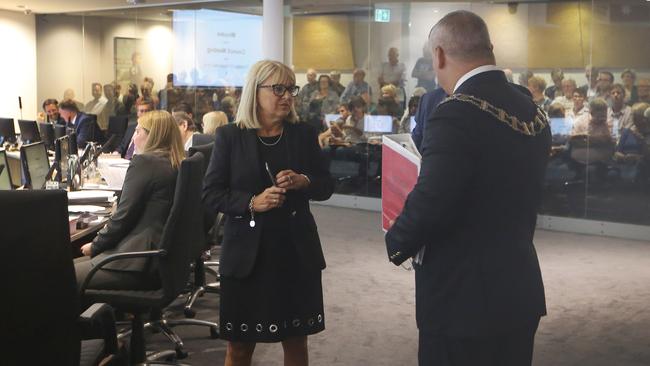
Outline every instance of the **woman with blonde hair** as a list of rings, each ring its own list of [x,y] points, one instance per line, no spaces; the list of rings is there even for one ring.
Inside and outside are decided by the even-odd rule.
[[[228,118],[226,114],[222,111],[214,111],[207,113],[203,116],[202,120],[203,124],[203,133],[212,135],[215,134],[216,129],[224,125],[228,124]]]
[[[293,99],[299,92],[294,73],[283,63],[265,60],[252,65],[244,86],[235,123],[217,129],[212,157],[204,181],[203,200],[207,207],[226,215],[220,262],[221,287],[220,302],[220,337],[228,341],[225,365],[250,365],[256,342],[281,342],[284,350],[284,366],[308,365],[307,336],[324,330],[324,321],[321,273],[325,263],[315,222],[309,208],[309,200],[327,200],[333,192],[333,183],[326,164],[321,156],[316,130],[298,121]]]
[[[129,165],[124,182],[120,199],[115,211],[104,228],[98,234],[93,241],[82,246],[81,251],[84,256],[75,260],[75,269],[78,283],[82,284],[90,269],[108,255],[125,252],[142,251],[157,249],[173,200],[178,168],[184,156],[183,146],[179,130],[173,117],[167,111],[152,111],[145,114],[139,118],[134,134],[135,153]],[[155,289],[159,282],[154,268],[155,262],[145,258],[134,258],[111,262],[95,273],[87,288],[96,289]]]

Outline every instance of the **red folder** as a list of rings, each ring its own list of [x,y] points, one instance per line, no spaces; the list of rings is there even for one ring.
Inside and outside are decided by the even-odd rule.
[[[412,140],[410,134],[398,134],[394,135],[384,135],[382,139],[382,230],[387,231],[390,227],[390,220],[394,221],[401,212],[404,206],[405,200],[416,184],[419,174],[421,157]]]

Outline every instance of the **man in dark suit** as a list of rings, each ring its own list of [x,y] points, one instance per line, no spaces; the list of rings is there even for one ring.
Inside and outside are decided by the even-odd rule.
[[[66,125],[69,130],[73,130],[76,134],[77,144],[78,148],[85,148],[87,142],[102,142],[103,135],[97,123],[96,119],[79,111],[75,102],[71,100],[65,100],[59,104],[59,111],[61,116],[66,121]]]
[[[416,280],[416,318],[420,333],[419,356],[420,365],[445,365],[518,366],[531,364],[534,338],[540,317],[546,314],[545,298],[541,274],[533,240],[545,169],[550,149],[551,135],[546,116],[522,90],[507,82],[505,74],[497,68],[487,27],[481,18],[467,10],[449,13],[434,26],[429,37],[435,71],[441,86],[451,96],[440,104],[427,122],[424,139],[420,174],[416,185],[407,198],[403,211],[385,237],[390,261],[397,265],[414,256]]]

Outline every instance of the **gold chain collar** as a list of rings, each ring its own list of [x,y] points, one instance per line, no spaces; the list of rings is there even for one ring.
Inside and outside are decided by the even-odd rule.
[[[542,108],[536,105],[537,111],[536,116],[532,122],[521,121],[515,116],[510,115],[504,110],[493,105],[482,99],[466,94],[453,94],[441,102],[440,105],[450,102],[455,100],[471,104],[490,114],[500,121],[506,124],[515,131],[528,136],[535,136],[541,133],[548,125],[548,119],[546,114]]]

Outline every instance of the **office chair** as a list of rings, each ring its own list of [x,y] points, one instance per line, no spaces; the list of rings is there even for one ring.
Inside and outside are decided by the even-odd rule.
[[[198,133],[193,135],[192,136],[192,146],[203,145],[207,145],[213,143],[215,139],[214,135]],[[207,160],[208,158],[209,160],[209,156],[205,156]]]
[[[128,123],[128,116],[111,116],[109,118],[108,131],[107,129],[106,141],[102,147],[102,153],[109,153],[114,151],[118,147],[125,135]]]
[[[179,325],[201,325],[209,327],[213,338],[217,333],[216,324],[192,319],[166,320],[161,317],[162,310],[178,297],[185,289],[189,277],[190,265],[195,258],[192,254],[192,247],[203,240],[203,224],[200,211],[195,209],[201,205],[201,194],[203,175],[203,155],[198,153],[182,162],[177,180],[173,204],[157,249],[148,251],[120,253],[107,256],[90,271],[81,287],[81,293],[88,299],[94,301],[100,300],[109,303],[117,309],[133,315],[131,322],[131,330],[124,334],[130,334],[131,363],[144,363],[147,359],[144,341],[144,328],[151,328],[159,330],[176,345],[175,351],[164,351],[150,355],[149,360],[180,358],[186,357],[187,353],[183,349],[183,342],[169,327]],[[100,290],[87,287],[96,272],[108,263],[129,258],[151,258],[157,265],[157,270],[161,283],[160,288],[153,290]],[[144,314],[152,314],[152,319],[145,325],[143,319]]]
[[[61,190],[0,191],[0,202],[13,209],[0,211],[0,220],[4,228],[0,244],[3,260],[0,273],[3,279],[1,289],[4,296],[2,338],[6,337],[0,363],[7,365],[29,364],[36,365],[96,365],[103,361],[117,360],[118,348],[113,310],[107,304],[94,304],[80,315],[80,302],[71,252],[66,192]]]
[[[193,267],[194,279],[190,286],[189,292],[184,310],[185,317],[194,318],[196,313],[192,308],[197,298],[202,296],[205,292],[218,294],[220,291],[218,271],[213,267],[218,267],[219,262],[206,260],[210,258],[213,253],[210,253],[211,245],[217,244],[218,240],[216,237],[220,231],[224,221],[224,216],[221,214],[215,215],[204,208],[203,213],[206,232],[204,241],[195,246],[193,253],[196,259]],[[209,157],[211,156],[214,143],[208,143],[210,144],[194,146],[189,149],[189,155],[191,156],[199,152],[208,157],[204,162],[204,176],[209,164]],[[206,281],[206,271],[211,273],[218,281],[209,284]]]

